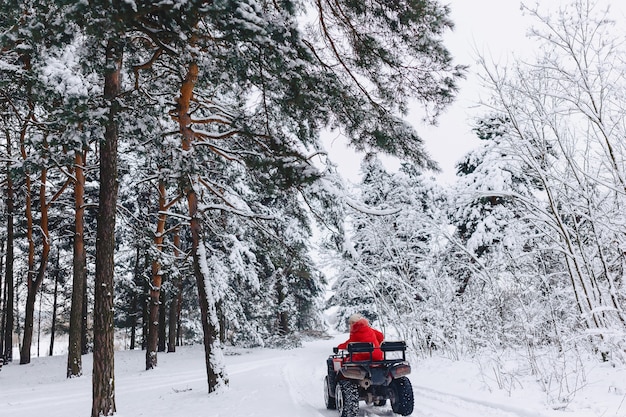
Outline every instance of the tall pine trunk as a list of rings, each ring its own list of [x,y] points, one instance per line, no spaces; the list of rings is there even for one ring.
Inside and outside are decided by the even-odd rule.
[[[166,323],[167,325],[167,314],[166,310],[167,302],[167,293],[161,290],[160,295],[159,315],[158,338],[158,344],[157,348],[158,352],[165,352],[166,348],[167,331]]]
[[[6,242],[7,244],[5,262],[5,277],[4,284],[5,286],[3,331],[4,340],[3,347],[3,351],[0,351],[0,360],[4,360],[4,364],[12,361],[12,342],[14,318],[13,310],[14,308],[14,279],[13,275],[14,253],[14,202],[13,181],[9,163],[7,165],[6,198],[7,224],[6,232],[7,234]],[[9,135],[7,135],[7,153],[10,161],[11,157],[11,143]]]
[[[39,268],[35,274],[35,253],[34,230],[34,221],[32,209],[32,186],[30,174],[26,171],[25,180],[26,205],[25,209],[27,229],[28,251],[27,293],[25,311],[24,331],[20,353],[20,364],[30,364],[30,353],[32,344],[35,306],[37,291],[44,279],[48,255],[50,248],[46,196],[46,181],[47,172],[46,168],[42,166],[40,177],[40,222],[39,229],[42,233],[42,244]],[[28,104],[29,111],[20,129],[20,149],[22,160],[26,161],[28,156],[26,148],[26,140],[29,128],[35,116],[34,105],[29,97]],[[31,71],[30,55],[21,56],[25,71]],[[30,98],[32,92],[29,87],[27,94]],[[44,139],[43,146],[47,146]]]
[[[166,211],[166,189],[164,181],[160,180],[158,188],[159,196],[159,213],[154,242],[157,252],[152,263],[151,273],[152,277],[149,295],[149,316],[148,333],[146,353],[146,371],[157,366],[157,357],[159,333],[159,313],[162,278],[161,264],[159,256],[163,246],[166,218],[165,209]]]
[[[134,274],[133,281],[135,285],[135,290],[131,294],[131,312],[130,321],[131,329],[130,344],[129,349],[134,351],[136,343],[136,329],[138,320],[137,319],[139,311],[138,310],[138,303],[137,288],[140,288],[140,284],[141,280],[139,268],[140,259],[140,248],[137,244],[136,250],[136,254],[134,270]]]
[[[59,260],[59,253],[57,249],[57,254],[55,262],[54,279],[53,303],[52,310],[51,328],[50,335],[49,356],[53,356],[54,350],[55,332],[57,324],[56,321],[57,321],[58,295],[58,286],[60,269]]]
[[[219,349],[219,325],[214,303],[214,297],[209,298],[206,285],[206,278],[202,266],[206,261],[206,253],[203,242],[203,234],[196,191],[197,183],[193,174],[189,172],[186,178],[187,183],[185,189],[187,199],[192,239],[193,270],[196,281],[201,315],[201,319],[204,337],[205,357],[209,393],[215,391],[221,383],[227,384],[228,382],[220,363],[215,362],[221,355],[213,350]],[[180,95],[177,101],[177,120],[182,138],[182,148],[185,153],[191,151],[194,134],[191,128],[190,104],[193,96],[193,91],[198,75],[199,69],[197,64],[194,62],[189,65],[188,73],[181,87]]]
[[[27,287],[27,297],[25,307],[25,311],[24,332],[22,340],[22,346],[20,350],[20,364],[25,364],[30,363],[30,349],[32,341],[35,296],[36,290],[34,281],[35,277],[34,271],[35,265],[35,251],[33,234],[32,191],[31,179],[29,173],[25,173],[25,200],[26,234],[28,244],[27,257],[27,265],[28,267],[26,275]],[[33,116],[32,104],[29,104],[31,109],[20,130],[20,149],[22,160],[25,161],[27,157],[26,144],[26,137],[29,123]],[[27,61],[25,65],[26,69],[29,69],[28,57],[26,57]]]
[[[6,306],[3,302],[6,297],[2,283],[3,283],[2,272],[4,268],[4,256],[0,260],[0,324],[0,370],[4,362],[3,358],[4,346],[4,321]],[[0,253],[4,253],[5,246],[6,240],[3,238],[1,238],[0,243]]]
[[[82,355],[87,355],[90,351],[89,347],[88,328],[88,305],[87,282],[85,276],[85,283],[82,296],[83,297],[82,310],[81,335],[81,351]]]
[[[148,343],[148,329],[150,318],[149,313],[150,315],[149,300],[147,297],[142,296],[141,301],[142,323],[142,332],[141,349],[147,349]],[[142,294],[149,294],[149,287],[150,283],[146,280],[141,280],[143,281],[142,286],[143,290]],[[144,253],[144,268],[148,269],[148,264],[149,262],[147,258]]]
[[[67,373],[68,378],[82,376],[82,357],[83,325],[83,309],[84,295],[86,288],[86,254],[84,246],[84,195],[85,179],[84,170],[86,157],[84,153],[75,151],[75,164],[74,201],[75,207],[73,253],[73,273],[72,296],[70,317],[69,340],[68,352]]]
[[[168,324],[167,348],[167,352],[176,352],[176,347],[177,333],[180,309],[179,308],[179,298],[181,294],[179,287],[177,285],[176,293],[172,296],[170,304]]]
[[[43,281],[46,271],[50,249],[50,242],[48,226],[48,207],[46,201],[46,191],[47,169],[43,168],[41,172],[40,181],[40,223],[39,228],[42,233],[42,243],[39,267],[35,275],[31,269],[27,275],[27,296],[25,310],[25,322],[23,339],[20,354],[20,364],[26,364],[30,363],[30,354],[33,337],[34,311],[37,293]],[[29,237],[29,265],[34,266],[34,235],[32,213],[27,207],[27,212],[30,212],[29,227],[28,233]],[[29,197],[26,201],[30,201]]]
[[[110,105],[104,139],[100,143],[100,185],[97,224],[94,318],[94,338],[92,396],[92,417],[111,416],[116,412],[115,397],[114,358],[114,316],[113,311],[114,303],[114,262],[115,240],[115,220],[118,188],[117,165],[118,126],[116,121],[121,107],[117,101],[121,90],[121,69],[123,48],[120,42],[109,40],[106,47],[106,61],[107,67],[105,75],[104,96]]]
[[[168,328],[168,335],[167,352],[176,352],[177,337],[180,317],[180,308],[182,300],[182,278],[179,274],[175,279],[174,286],[174,290],[170,304]],[[174,256],[176,260],[180,260],[180,236],[177,229],[176,231],[175,229],[173,238],[174,248]]]

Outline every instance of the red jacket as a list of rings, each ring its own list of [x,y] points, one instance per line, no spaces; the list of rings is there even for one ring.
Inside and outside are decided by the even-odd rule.
[[[380,349],[380,343],[383,341],[384,337],[383,333],[370,327],[366,319],[361,319],[351,326],[349,339],[345,342],[338,345],[338,349],[346,349],[348,344],[352,342],[371,342],[374,346],[374,350],[372,353],[372,360],[378,361],[383,360],[383,353]],[[353,360],[357,361],[368,360],[370,359],[370,353],[355,353],[353,356]]]

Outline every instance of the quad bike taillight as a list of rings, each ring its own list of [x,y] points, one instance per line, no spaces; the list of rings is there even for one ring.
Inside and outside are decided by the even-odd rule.
[[[341,373],[345,378],[352,379],[360,380],[365,378],[367,374],[365,370],[360,367],[348,366],[345,367],[343,367],[340,371]]]
[[[403,376],[405,376],[411,373],[411,369],[410,365],[406,364],[401,364],[391,368],[390,371],[391,374],[394,379],[399,378]]]

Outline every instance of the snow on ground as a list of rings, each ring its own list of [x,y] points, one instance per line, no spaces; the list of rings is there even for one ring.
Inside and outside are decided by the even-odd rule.
[[[338,335],[334,339],[306,342],[302,348],[288,350],[268,349],[228,349],[226,359],[230,385],[225,391],[208,395],[203,351],[201,346],[180,347],[176,353],[160,353],[158,369],[145,372],[145,353],[141,351],[116,351],[115,373],[117,417],[337,417],[337,411],[325,409],[323,397],[323,379],[325,372],[325,360],[333,346],[346,339],[346,335]],[[412,360],[413,372],[410,377],[415,391],[415,417],[626,417],[626,374],[624,370],[598,365],[588,373],[579,393],[565,410],[552,410],[546,404],[545,396],[533,383],[520,377],[509,389],[498,389],[497,379],[476,362],[452,361],[441,358]],[[0,417],[69,417],[91,415],[91,355],[84,356],[85,376],[66,380],[66,355],[34,359],[27,365],[18,365],[16,361],[0,370]],[[395,416],[389,406],[375,407],[361,403],[360,417]]]

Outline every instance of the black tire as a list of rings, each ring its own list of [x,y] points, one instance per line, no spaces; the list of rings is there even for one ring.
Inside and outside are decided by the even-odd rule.
[[[342,380],[337,383],[335,399],[337,408],[339,412],[339,417],[355,417],[358,415],[359,407],[359,397],[357,384],[351,381]]]
[[[393,412],[405,416],[409,415],[413,412],[414,406],[414,396],[412,386],[410,380],[406,377],[400,377],[400,378],[393,380],[390,385],[391,391],[391,404]]]
[[[327,409],[336,409],[336,401],[334,397],[330,395],[334,393],[334,389],[329,382],[329,376],[327,375],[324,380],[324,396],[325,404]]]

